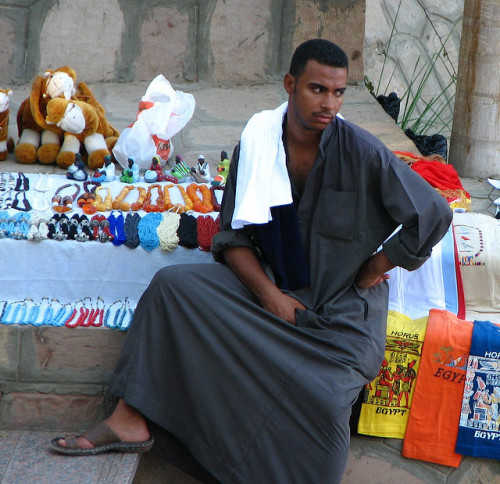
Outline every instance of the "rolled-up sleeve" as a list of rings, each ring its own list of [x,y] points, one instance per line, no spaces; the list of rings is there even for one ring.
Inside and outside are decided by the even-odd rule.
[[[424,179],[391,154],[383,161],[382,166],[386,173],[381,177],[382,183],[381,189],[386,209],[401,226],[400,230],[394,234],[383,244],[384,252],[392,263],[411,271],[421,266],[430,256],[432,249],[444,236],[452,221],[452,211],[444,198]]]
[[[233,152],[232,158],[222,200],[219,218],[220,218],[220,230],[212,239],[211,249],[214,259],[218,262],[224,262],[223,253],[227,249],[233,247],[248,247],[257,253],[252,237],[253,231],[251,225],[237,230],[232,229],[231,224],[234,208],[238,161],[239,159],[239,145],[237,145]]]

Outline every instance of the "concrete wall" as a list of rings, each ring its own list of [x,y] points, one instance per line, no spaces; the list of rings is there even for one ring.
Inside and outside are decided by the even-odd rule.
[[[461,19],[463,14],[464,0],[370,0],[366,0],[366,18],[364,60],[364,70],[367,77],[373,84],[377,94],[387,94],[394,90],[402,98],[413,81],[412,93],[415,98],[421,77],[415,75],[423,67],[433,62],[436,67],[424,84],[420,96],[428,102],[444,93],[441,98],[443,123],[435,122],[430,132],[425,134],[441,133],[446,136],[450,135],[453,115],[455,88],[461,32]],[[417,112],[422,113],[425,104],[421,104]]]
[[[46,69],[69,65],[75,68],[80,80],[92,83],[103,81],[126,82],[151,79],[161,72],[173,83],[195,81],[230,82],[260,82],[281,77],[287,71],[289,59],[296,45],[307,38],[320,37],[335,41],[344,47],[349,56],[351,64],[350,74],[352,82],[360,82],[363,76],[364,0],[205,0],[49,0],[0,0],[0,87],[31,82],[34,77]]]

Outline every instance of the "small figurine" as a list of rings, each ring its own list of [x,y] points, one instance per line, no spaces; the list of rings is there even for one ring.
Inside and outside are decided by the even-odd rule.
[[[152,159],[152,162],[149,170],[146,171],[144,177],[145,181],[149,183],[153,183],[157,181],[160,182],[165,180],[159,156],[155,155]]]
[[[104,159],[104,167],[96,169],[92,177],[92,181],[101,182],[108,182],[112,181],[116,179],[115,166],[110,155],[106,155]]]
[[[120,181],[127,183],[135,183],[140,180],[139,167],[132,158],[128,158],[128,168],[124,169],[120,177]]]
[[[199,155],[198,157],[197,164],[191,168],[191,172],[190,174],[193,179],[198,183],[207,183],[212,179],[210,175],[209,163],[205,161],[204,155]]]
[[[85,171],[85,166],[82,160],[80,153],[75,153],[75,159],[74,163],[69,166],[66,175],[67,178],[79,181],[83,181],[87,180],[88,176],[86,169]]]
[[[212,186],[225,186],[227,178],[229,171],[230,160],[228,158],[227,151],[221,151],[220,160],[218,164],[217,171],[218,173],[211,182]]]
[[[170,171],[173,176],[180,182],[184,181],[187,176],[190,175],[190,169],[183,160],[183,155],[176,155],[175,160],[175,164]]]

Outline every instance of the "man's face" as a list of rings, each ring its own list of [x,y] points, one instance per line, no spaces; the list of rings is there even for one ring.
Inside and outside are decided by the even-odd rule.
[[[284,85],[289,97],[289,116],[305,130],[323,131],[339,111],[342,105],[347,82],[347,69],[324,65],[314,60],[309,60],[303,73],[298,79],[289,74],[285,75]]]

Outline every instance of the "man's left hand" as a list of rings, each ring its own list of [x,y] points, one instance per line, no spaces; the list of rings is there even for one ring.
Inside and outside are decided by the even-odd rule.
[[[377,285],[390,278],[389,274],[385,273],[395,267],[386,256],[382,250],[368,259],[362,266],[355,279],[356,284],[361,288],[368,288]]]

